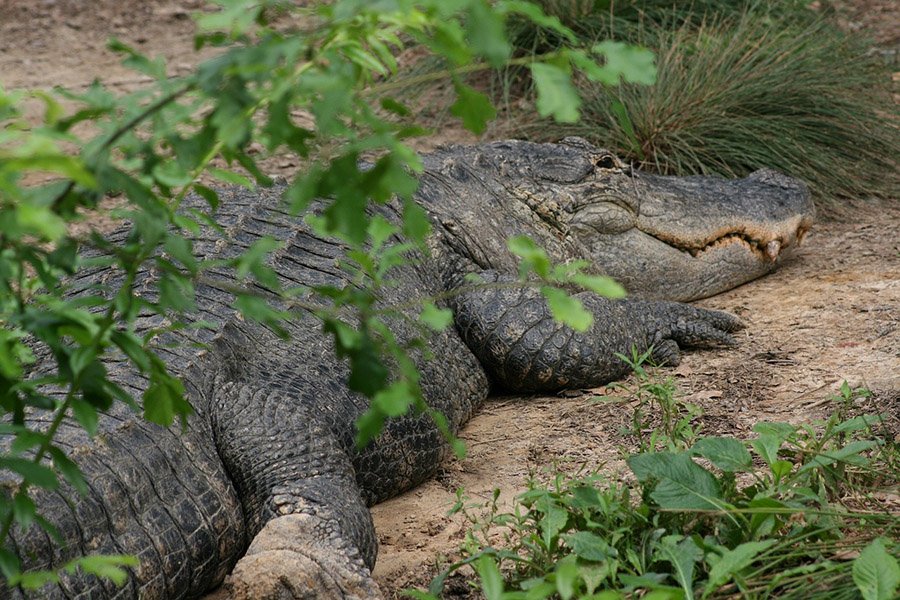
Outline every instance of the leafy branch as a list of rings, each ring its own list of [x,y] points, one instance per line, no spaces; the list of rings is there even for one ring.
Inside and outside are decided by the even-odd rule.
[[[7,544],[14,524],[47,526],[28,494],[35,487],[56,488],[62,479],[77,490],[84,490],[83,476],[55,439],[69,413],[91,436],[97,432],[98,416],[120,401],[142,409],[146,418],[167,427],[193,412],[182,385],[154,350],[155,330],[138,335],[137,315],[150,315],[172,328],[191,326],[196,284],[210,283],[204,270],[216,257],[197,257],[192,239],[204,227],[220,230],[214,214],[222,201],[218,190],[200,182],[208,177],[230,185],[270,185],[250,145],[258,142],[266,156],[289,151],[305,165],[284,190],[285,205],[297,215],[306,214],[318,234],[341,240],[347,251],[350,278],[359,294],[337,289],[313,289],[314,301],[306,303],[279,282],[269,258],[277,243],[265,238],[223,265],[240,282],[224,285],[243,316],[277,328],[289,305],[316,313],[351,367],[349,386],[370,399],[371,408],[358,423],[361,441],[377,435],[385,419],[416,409],[428,412],[448,435],[446,420],[426,406],[408,346],[394,338],[376,302],[391,270],[406,261],[403,250],[422,246],[430,230],[426,215],[413,199],[422,165],[405,140],[422,133],[409,108],[390,95],[409,83],[398,81],[398,54],[414,42],[442,59],[449,67],[425,79],[449,78],[459,96],[453,110],[467,128],[479,133],[495,113],[488,98],[462,82],[462,75],[507,64],[531,67],[539,88],[538,111],[565,121],[577,117],[579,100],[570,81],[577,72],[593,79],[614,67],[602,47],[572,47],[535,57],[514,57],[505,30],[510,14],[528,18],[574,42],[574,33],[535,5],[517,0],[412,1],[378,3],[338,0],[315,9],[316,27],[294,25],[313,13],[280,0],[220,0],[221,11],[200,15],[197,44],[221,47],[221,53],[184,78],[168,79],[165,64],[113,40],[109,46],[123,54],[124,63],[154,80],[152,86],[120,96],[98,83],[82,91],[33,92],[46,106],[43,124],[29,123],[20,107],[27,93],[0,91],[0,316],[0,411],[7,440],[0,457],[5,485],[0,490],[0,571],[8,580],[34,586],[57,575],[25,572]],[[88,254],[72,226],[96,210],[105,196],[120,195],[125,203],[114,212],[130,221],[115,243],[98,233],[91,234]],[[569,281],[593,289],[609,286],[580,272],[552,270],[538,250],[519,240],[530,267],[549,291]],[[148,382],[137,402],[108,374],[104,360],[115,353]],[[72,289],[74,279],[88,267],[109,273],[109,285],[88,294]],[[446,327],[446,315],[436,308],[437,297],[416,313],[423,329]],[[398,223],[385,226],[367,209],[396,199],[403,208]],[[70,564],[118,579],[121,562],[85,561]],[[208,203],[208,212],[181,206],[192,190]],[[146,291],[134,288],[139,273],[152,273]],[[75,131],[75,124],[88,123],[93,137],[81,138]],[[373,168],[360,168],[362,156],[377,156]],[[564,295],[555,294],[557,308],[573,308]],[[298,125],[296,112],[308,115],[313,124]],[[309,209],[314,198],[325,198],[314,216]],[[403,249],[387,239],[395,234],[405,237]],[[49,410],[53,415],[42,429],[39,416]],[[353,328],[336,316],[354,314]],[[367,383],[359,372],[380,374]],[[77,106],[64,109],[61,97]],[[586,326],[581,314],[572,325]]]

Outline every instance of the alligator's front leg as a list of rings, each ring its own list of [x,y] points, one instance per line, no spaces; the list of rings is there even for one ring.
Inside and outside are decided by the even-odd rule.
[[[616,354],[630,355],[633,349],[643,352],[652,347],[652,358],[659,364],[676,365],[680,358],[680,346],[695,347],[731,345],[735,342],[730,334],[743,326],[738,317],[719,311],[707,310],[675,302],[607,299],[592,293],[581,293],[576,296],[593,315],[594,323],[588,331],[579,333],[555,321],[540,291],[532,287],[517,286],[514,279],[487,271],[481,276],[488,286],[462,294],[453,300],[457,328],[468,346],[479,359],[495,382],[508,391],[535,392],[594,386],[616,379],[627,373],[628,367]]]

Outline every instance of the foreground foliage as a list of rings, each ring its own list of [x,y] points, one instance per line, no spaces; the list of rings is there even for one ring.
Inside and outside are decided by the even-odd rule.
[[[900,450],[877,416],[849,416],[844,413],[856,396],[866,392],[844,385],[837,401],[843,406],[825,422],[799,426],[783,423],[758,423],[755,438],[747,442],[729,437],[672,437],[668,432],[685,431],[671,426],[690,409],[682,407],[656,428],[657,448],[646,447],[626,460],[632,476],[627,482],[601,474],[571,479],[557,474],[548,486],[532,479],[510,513],[499,510],[496,496],[483,514],[461,499],[456,508],[466,514],[472,525],[462,548],[464,558],[434,580],[429,593],[412,592],[417,598],[437,597],[449,573],[468,565],[477,573],[477,585],[487,599],[587,598],[609,600],[632,597],[672,600],[717,597],[768,598],[856,598],[890,600],[900,587],[900,519],[877,508],[876,492],[897,493]],[[638,372],[638,386],[652,395],[667,384]],[[646,403],[669,401],[659,397]]]
[[[166,64],[112,39],[110,45],[130,67],[153,78],[154,84],[131,94],[118,96],[98,81],[84,92],[0,91],[0,353],[0,432],[6,436],[0,451],[0,467],[10,485],[0,488],[0,570],[7,584],[38,587],[57,573],[21,573],[17,556],[7,546],[10,529],[38,524],[54,535],[53,527],[37,512],[28,490],[35,487],[56,489],[63,480],[82,493],[88,485],[55,434],[64,420],[74,419],[93,437],[97,432],[98,414],[123,401],[157,424],[186,423],[192,410],[180,381],[168,373],[153,344],[161,330],[138,336],[133,325],[139,314],[163,314],[172,328],[184,327],[180,316],[194,307],[194,284],[212,268],[234,272],[235,310],[277,331],[294,308],[315,313],[352,369],[348,387],[371,399],[371,408],[358,424],[361,445],[377,434],[385,418],[414,410],[426,411],[415,366],[384,324],[385,311],[375,309],[380,287],[390,284],[390,269],[409,259],[407,251],[422,246],[430,226],[421,208],[412,201],[422,163],[405,141],[426,133],[396,93],[397,54],[414,44],[446,60],[447,68],[432,77],[450,82],[457,96],[451,111],[471,130],[479,134],[495,113],[489,99],[463,82],[460,74],[500,67],[513,59],[505,25],[512,14],[530,20],[576,43],[575,34],[528,2],[473,0],[338,0],[309,8],[282,0],[217,0],[218,10],[198,14],[197,47],[218,46],[221,53],[184,77],[169,77]],[[266,261],[279,242],[268,237],[229,261],[198,261],[190,240],[202,223],[211,223],[221,198],[204,180],[248,187],[272,184],[257,162],[261,154],[292,153],[306,166],[291,182],[284,200],[299,219],[314,197],[331,199],[321,214],[308,216],[317,233],[338,238],[347,246],[345,265],[356,287],[283,288]],[[598,82],[633,68],[620,60],[612,66],[608,48],[594,46],[525,59],[538,85],[537,108],[543,117],[572,119],[578,116],[578,98],[569,78],[575,70]],[[115,215],[132,223],[123,245],[113,245],[100,235],[78,236],[71,227],[111,195],[122,198]],[[84,267],[112,267],[123,277],[85,300],[67,295],[70,278]],[[134,398],[109,378],[103,360],[111,355],[125,357],[148,381],[141,398]],[[134,558],[90,557],[65,566],[121,581]],[[448,326],[448,313],[422,298],[421,330]],[[403,207],[400,224],[370,217],[366,207],[394,200]],[[22,108],[29,100],[44,103],[43,123],[29,123]],[[189,192],[206,199],[210,211],[178,210]],[[133,290],[139,272],[150,268],[159,274],[150,290]],[[557,271],[544,266],[548,288],[561,283],[554,275],[577,276],[577,269]],[[542,265],[539,252],[527,248],[532,265]],[[393,234],[402,234],[408,244],[391,243]],[[85,259],[83,245],[100,250]],[[308,115],[311,126],[302,125],[296,114]],[[638,65],[645,76],[653,60]],[[598,279],[581,278],[594,288]]]

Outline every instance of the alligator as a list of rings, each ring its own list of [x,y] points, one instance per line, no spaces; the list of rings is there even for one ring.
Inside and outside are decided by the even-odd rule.
[[[27,569],[52,569],[75,556],[98,553],[135,555],[140,561],[122,587],[80,572],[67,573],[34,593],[11,587],[0,591],[1,598],[194,598],[227,580],[233,598],[370,598],[380,594],[370,575],[376,556],[376,538],[368,507],[431,478],[447,451],[446,439],[430,416],[416,413],[388,420],[377,440],[360,450],[355,445],[355,424],[368,402],[345,385],[349,370],[312,314],[298,308],[284,326],[291,335],[285,340],[268,327],[239,318],[232,307],[234,275],[222,266],[196,286],[197,306],[189,318],[211,326],[168,331],[157,338],[156,351],[182,382],[194,412],[186,429],[149,424],[121,402],[101,417],[100,433],[91,440],[75,423],[63,423],[57,436],[84,473],[90,490],[83,497],[66,487],[32,492],[39,510],[60,534],[55,541],[36,526],[15,530],[7,544]],[[387,307],[457,289],[448,301],[456,326],[430,335],[426,350],[416,355],[424,397],[456,433],[493,389],[526,394],[595,386],[623,376],[628,368],[614,354],[650,350],[658,362],[676,365],[682,348],[730,345],[742,321],[729,314],[677,302],[711,295],[767,273],[780,264],[812,224],[813,206],[802,182],[766,169],[739,180],[651,175],[630,168],[610,152],[569,137],[556,145],[513,141],[445,148],[426,156],[416,199],[433,222],[427,252],[399,268],[380,301]],[[281,205],[283,185],[271,189],[222,189],[217,228],[206,228],[193,239],[198,260],[231,258],[265,235],[284,241],[268,262],[281,278],[294,284],[353,285],[351,276],[338,265],[346,250],[340,242],[319,235]],[[505,240],[526,233],[556,261],[589,260],[596,272],[616,276],[633,292],[626,300],[612,300],[587,292],[576,294],[595,319],[582,334],[554,321],[536,285],[517,283],[518,262]],[[123,279],[109,267],[84,267],[72,280],[73,293],[89,294]],[[105,363],[111,379],[137,396],[149,383],[121,356]],[[408,318],[391,320],[391,330],[401,342],[422,334]],[[140,272],[134,286],[151,301],[156,273],[150,268]],[[137,333],[161,326],[162,317],[149,313],[138,318]],[[384,215],[397,220],[401,206],[395,201],[382,208]],[[126,229],[110,237],[125,240]],[[5,487],[15,480],[4,473]],[[473,275],[485,285],[471,285]]]

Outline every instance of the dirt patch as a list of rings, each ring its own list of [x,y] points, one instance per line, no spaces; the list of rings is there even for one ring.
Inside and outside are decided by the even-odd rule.
[[[844,380],[875,392],[860,408],[893,415],[895,433],[900,406],[900,210],[896,202],[861,203],[839,220],[818,224],[792,259],[774,274],[699,304],[735,312],[748,322],[736,349],[688,353],[679,367],[671,371],[686,399],[704,410],[696,424],[706,433],[746,435],[755,423],[765,420],[809,421],[821,417],[832,408],[828,400]],[[573,396],[546,398],[502,398],[491,400],[461,433],[469,452],[467,459],[449,461],[435,480],[373,509],[381,546],[375,577],[387,595],[398,596],[404,587],[425,585],[463,538],[466,525],[462,518],[445,516],[461,487],[472,500],[489,500],[496,487],[506,502],[522,489],[529,474],[556,467],[568,472],[604,466],[615,470],[632,441],[626,433],[633,404],[596,400],[605,390],[594,390]],[[104,48],[108,37],[114,35],[145,52],[169,58],[173,75],[184,72],[200,59],[191,50],[193,27],[188,15],[204,5],[200,0],[156,1],[0,0],[0,84],[7,89],[61,85],[82,90],[98,76],[125,92],[147,81],[120,65],[120,58]],[[896,47],[897,4],[892,2],[836,2],[850,26],[866,29],[889,50]],[[452,129],[441,133],[437,141],[472,139]],[[271,163],[272,172],[289,172],[296,164]],[[878,20],[869,18],[877,8]]]

